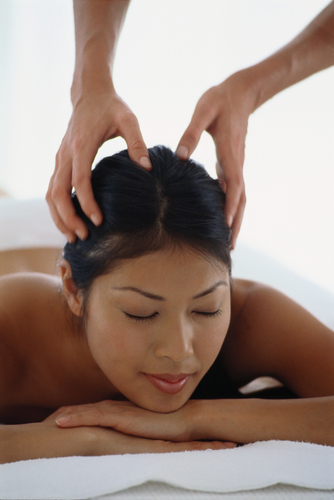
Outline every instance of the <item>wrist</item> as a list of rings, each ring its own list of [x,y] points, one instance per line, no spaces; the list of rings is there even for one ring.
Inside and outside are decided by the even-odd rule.
[[[84,96],[93,95],[97,95],[114,91],[112,75],[113,61],[114,57],[108,40],[101,36],[94,39],[88,40],[83,47],[76,49],[76,58],[72,84],[71,89],[71,100],[73,105],[79,99]]]
[[[197,405],[194,414],[193,426],[195,438],[200,439],[229,441],[246,444],[261,439],[260,435],[263,435],[262,423],[262,417],[266,412],[266,401],[259,399],[224,399],[220,400],[206,400],[196,401]]]
[[[76,67],[74,74],[70,93],[71,95],[71,101],[74,108],[79,100],[86,98],[95,98],[105,94],[111,94],[115,92],[111,73],[107,69],[94,71],[94,66],[87,65]]]
[[[240,89],[240,95],[245,96],[249,107],[249,114],[253,113],[263,104],[272,97],[290,85],[290,76],[292,71],[293,63],[290,54],[277,53],[261,62],[257,64],[241,70],[234,75],[236,79],[238,88]]]
[[[241,99],[243,103],[243,108],[246,109],[248,116],[254,112],[257,108],[257,104],[259,97],[259,90],[260,86],[257,83],[257,77],[254,67],[244,69],[240,70],[233,74],[224,82],[225,85],[228,81],[233,94],[237,95],[239,100]]]

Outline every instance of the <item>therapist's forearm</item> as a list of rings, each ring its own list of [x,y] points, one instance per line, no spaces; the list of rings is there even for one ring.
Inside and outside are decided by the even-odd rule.
[[[193,423],[193,439],[226,440],[245,444],[253,442],[275,439],[280,440],[305,441],[318,444],[334,446],[334,395],[329,397],[286,400],[265,400],[261,399],[231,400],[217,400],[200,402],[196,412],[196,417]],[[201,410],[201,404],[206,407]]]
[[[75,42],[76,46],[75,57],[75,67],[71,92],[72,103],[86,93],[104,91],[113,89],[112,78],[112,72],[118,40],[123,26],[130,0],[73,0],[75,31]]]
[[[319,71],[326,69],[334,64],[334,2],[331,2],[306,28],[289,43],[267,58],[259,63],[235,74],[245,92],[251,94],[251,99],[254,111],[264,103],[278,93],[287,88]]]

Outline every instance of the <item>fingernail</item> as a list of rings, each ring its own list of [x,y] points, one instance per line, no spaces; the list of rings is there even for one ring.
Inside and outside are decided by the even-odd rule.
[[[62,417],[56,420],[57,425],[65,425],[70,422],[70,417]]]
[[[90,218],[93,223],[95,226],[99,226],[101,223],[102,222],[99,216],[95,214],[92,214]]]
[[[237,444],[232,442],[226,442],[224,443],[226,447],[226,448],[230,448],[231,449],[237,447]]]
[[[80,230],[76,230],[75,232],[77,236],[80,240],[84,240],[85,239],[85,235],[84,231]]]
[[[233,221],[233,219],[231,215],[228,215],[226,218],[226,224],[229,225],[227,226],[231,228]]]
[[[67,241],[71,244],[73,244],[74,243],[76,239],[75,236],[71,235],[72,234],[67,234],[66,237]]]
[[[148,158],[149,157],[144,156],[140,158],[139,162],[141,166],[147,169],[150,169],[151,168],[151,164]]]
[[[176,154],[179,158],[184,159],[188,159],[188,148],[185,146],[179,146],[176,151]]]

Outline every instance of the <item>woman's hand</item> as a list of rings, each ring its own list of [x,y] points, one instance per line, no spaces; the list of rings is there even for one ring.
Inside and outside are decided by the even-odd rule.
[[[180,159],[187,159],[194,151],[204,130],[212,136],[216,147],[217,161],[216,169],[218,177],[226,196],[225,215],[227,223],[232,229],[232,248],[234,248],[241,225],[246,202],[245,187],[243,177],[243,168],[245,153],[245,141],[249,116],[255,110],[255,97],[252,91],[252,87],[247,85],[242,72],[237,72],[220,84],[211,88],[205,92],[198,102],[190,123],[180,141],[176,152]]]
[[[73,112],[65,135],[56,157],[55,170],[51,178],[46,197],[53,220],[60,231],[64,233],[69,242],[74,242],[77,235],[80,239],[86,239],[88,231],[84,223],[76,214],[71,198],[71,192],[74,187],[83,212],[91,219],[94,224],[98,225],[102,224],[102,214],[94,198],[91,183],[91,168],[93,161],[100,146],[109,139],[119,136],[124,138],[127,144],[130,157],[133,161],[147,169],[151,168],[148,152],[141,134],[137,118],[112,88],[102,92],[93,92],[79,99],[74,103]]]
[[[41,458],[50,458],[70,456],[95,456],[119,454],[158,453],[229,448],[229,445],[219,441],[202,442],[198,441],[186,442],[174,442],[158,439],[149,439],[119,432],[109,428],[94,426],[83,426],[71,428],[61,428],[55,424],[55,413],[42,422],[18,425],[3,425],[0,429],[0,463],[4,463]]]
[[[171,413],[157,413],[140,408],[128,401],[114,401],[107,400],[98,403],[61,408],[52,416],[60,427],[67,428],[81,426],[95,426],[108,427],[126,434],[153,439],[166,440],[185,445],[185,441],[197,447],[195,440],[208,439],[204,427],[198,424],[205,411],[205,401],[198,401],[190,400],[180,409]],[[221,448],[233,448],[235,443],[224,441],[219,441]]]

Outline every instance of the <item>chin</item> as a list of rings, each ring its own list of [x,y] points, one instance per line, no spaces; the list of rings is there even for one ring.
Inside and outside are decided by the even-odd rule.
[[[168,397],[170,398],[155,398],[155,400],[149,399],[151,400],[141,400],[137,399],[137,401],[132,400],[133,403],[142,408],[152,412],[161,413],[169,413],[174,412],[182,408],[189,399],[190,398],[184,397],[180,398],[174,398]]]

